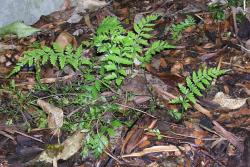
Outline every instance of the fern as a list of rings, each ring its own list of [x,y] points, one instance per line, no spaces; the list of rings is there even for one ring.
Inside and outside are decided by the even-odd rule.
[[[189,27],[193,26],[194,24],[195,26],[195,21],[193,17],[191,16],[187,16],[187,17],[184,21],[179,23],[180,24],[173,24],[171,28],[172,34],[172,39],[176,40],[180,37],[179,36],[182,32],[183,31]]]
[[[136,33],[137,34],[135,40],[136,40],[138,44],[146,45],[146,46],[148,45],[148,41],[147,40],[153,37],[149,32],[150,32],[154,29],[150,27],[156,25],[151,23],[156,20],[159,16],[160,15],[148,15],[147,17],[143,18],[136,24],[134,24],[134,30]]]
[[[150,15],[141,19],[139,22],[134,24],[134,31],[127,32],[122,26],[119,20],[115,17],[109,17],[105,18],[98,28],[96,35],[93,40],[93,44],[97,49],[98,53],[103,53],[104,56],[101,60],[101,68],[99,72],[101,75],[103,80],[107,83],[115,82],[115,84],[119,86],[127,75],[126,68],[132,66],[138,59],[142,63],[148,63],[151,59],[154,54],[168,48],[175,48],[164,41],[154,42],[145,54],[145,56],[141,56],[145,47],[149,46],[148,40],[153,37],[150,32],[152,31],[155,24],[151,23],[158,18],[158,15]]]
[[[30,51],[26,51],[23,58],[18,62],[12,71],[9,75],[9,77],[17,73],[21,70],[23,66],[27,65],[30,66],[35,65],[36,69],[36,71],[40,71],[40,66],[45,64],[49,62],[54,66],[56,66],[62,69],[67,65],[71,65],[76,71],[82,65],[91,65],[91,62],[87,59],[82,57],[83,50],[82,46],[79,46],[75,52],[70,44],[64,50],[56,43],[52,44],[52,48],[45,46],[43,48],[35,49]],[[37,72],[36,75],[40,75]]]
[[[145,56],[140,59],[141,61],[145,63],[149,63],[151,60],[153,55],[154,55],[158,52],[160,52],[166,49],[172,49],[176,47],[172,45],[171,45],[164,41],[160,41],[160,40],[158,41],[154,41],[156,42],[152,43],[151,47],[146,51]]]
[[[217,78],[222,75],[225,74],[226,71],[215,68],[209,68],[211,69],[204,68],[203,70],[199,69],[198,72],[193,72],[191,77],[187,77],[186,80],[186,86],[179,84],[178,83],[178,87],[180,91],[183,95],[171,100],[170,99],[170,103],[175,104],[181,104],[184,109],[186,110],[191,106],[189,102],[196,103],[196,98],[197,96],[201,97],[202,95],[202,91],[205,91],[207,87],[209,87],[211,84],[212,80]]]

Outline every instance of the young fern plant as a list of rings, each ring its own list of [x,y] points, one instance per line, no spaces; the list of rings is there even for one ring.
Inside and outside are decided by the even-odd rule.
[[[202,95],[202,91],[205,91],[207,87],[209,87],[210,86],[213,79],[217,79],[220,76],[226,73],[228,71],[215,68],[208,68],[210,69],[204,68],[203,70],[201,69],[198,70],[198,72],[193,71],[192,76],[186,78],[186,86],[179,84],[178,83],[178,87],[180,91],[183,95],[180,96],[174,99],[170,100],[170,103],[175,104],[181,104],[185,111],[186,110],[190,107],[191,107],[191,104],[189,103],[196,103],[196,98],[197,96],[201,97]]]
[[[177,40],[182,32],[189,27],[193,26],[194,24],[195,26],[195,21],[193,17],[191,16],[187,16],[187,18],[183,21],[178,24],[173,24],[171,28],[172,35],[172,39]]]
[[[12,71],[9,75],[9,77],[21,71],[22,68],[26,65],[31,66],[35,65],[36,71],[36,76],[40,75],[39,73],[41,69],[41,66],[44,65],[49,62],[54,66],[56,66],[60,68],[58,69],[63,69],[66,65],[70,65],[76,70],[78,70],[81,65],[91,65],[91,62],[87,59],[83,57],[82,56],[83,50],[82,46],[79,46],[74,52],[74,50],[71,45],[68,45],[65,49],[65,50],[60,47],[57,43],[52,44],[52,48],[45,46],[41,48],[32,50],[31,51],[27,51],[24,53],[24,57],[18,62]]]
[[[158,15],[150,15],[141,19],[138,23],[133,24],[134,31],[126,31],[122,26],[119,20],[115,17],[108,17],[104,19],[98,28],[96,35],[93,40],[93,45],[97,48],[97,52],[102,53],[103,57],[101,60],[101,68],[99,72],[106,83],[110,83],[114,81],[117,86],[121,85],[122,81],[127,75],[126,68],[132,66],[136,62],[140,61],[140,63],[148,63],[156,52],[159,52],[165,49],[174,48],[174,46],[170,45],[164,41],[157,41],[153,43],[150,48],[149,39],[153,37],[151,34],[152,28],[155,24],[151,23],[158,18]],[[144,56],[142,56],[143,50],[149,47]]]

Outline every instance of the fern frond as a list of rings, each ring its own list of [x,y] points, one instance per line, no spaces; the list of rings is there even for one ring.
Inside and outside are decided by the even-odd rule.
[[[59,63],[59,69],[63,69],[67,64],[71,65],[75,70],[79,69],[80,64],[81,65],[91,65],[91,62],[87,59],[82,57],[82,54],[83,50],[81,45],[75,52],[73,49],[71,45],[69,45],[63,50],[58,44],[54,43],[52,46],[52,48],[45,46],[39,49],[36,49],[29,51],[24,52],[24,56],[16,65],[12,71],[9,75],[9,77],[17,73],[21,70],[23,66],[27,65],[30,66],[35,65],[36,69],[36,71],[40,71],[41,70],[37,68],[40,68],[42,64],[43,65],[49,62],[56,67]]]
[[[140,55],[143,51],[145,46],[149,45],[149,39],[153,36],[149,33],[154,29],[150,28],[155,25],[152,22],[158,18],[158,15],[150,15],[143,18],[138,22],[134,24],[134,31],[130,31],[126,32],[122,26],[119,20],[115,17],[108,17],[104,19],[98,28],[95,36],[93,40],[93,45],[98,48],[96,52],[103,53],[104,58],[101,59],[101,67],[99,73],[103,79],[110,81],[114,80],[115,84],[119,86],[122,82],[123,78],[127,75],[126,70],[119,70],[130,66],[139,60],[143,63],[145,62],[149,62],[154,54],[168,48],[175,48],[164,41],[159,41],[152,44],[152,45],[147,51],[144,57],[140,57]],[[107,83],[110,84],[110,82]]]
[[[134,31],[135,31],[137,35],[135,39],[139,44],[147,46],[148,44],[147,40],[153,37],[152,36],[150,33],[153,29],[149,27],[151,27],[155,25],[155,24],[151,23],[156,20],[158,20],[156,19],[160,16],[158,15],[149,15],[144,18],[142,18],[139,22],[134,24]]]
[[[187,17],[184,21],[179,23],[180,24],[173,24],[171,28],[172,34],[172,38],[176,40],[177,38],[178,40],[178,38],[182,31],[183,31],[189,27],[193,26],[194,24],[195,26],[195,21],[193,17],[191,16],[187,16]]]
[[[213,79],[215,79],[222,75],[226,73],[226,71],[225,70],[221,70],[217,68],[208,68],[210,69],[204,68],[203,70],[201,69],[197,70],[199,71],[197,72],[194,71],[191,76],[186,78],[186,83],[187,87],[183,85],[179,84],[178,83],[178,87],[180,91],[184,96],[180,96],[174,99],[170,100],[170,103],[175,104],[181,104],[186,111],[190,106],[191,105],[187,105],[191,102],[194,103],[196,102],[196,96],[202,96],[202,91],[206,90],[206,87],[210,86]]]
[[[102,35],[106,35],[110,33],[112,33],[116,31],[118,31],[122,33],[123,32],[125,32],[125,30],[122,26],[120,22],[117,17],[111,17],[109,16],[107,17],[102,21],[97,30],[97,36]]]
[[[156,25],[151,23],[156,20],[158,20],[156,19],[160,16],[158,15],[149,15],[144,18],[142,18],[139,22],[134,24],[134,30],[138,35],[143,36],[142,34],[144,33],[147,34],[146,32],[149,32],[153,30],[153,29],[149,27]],[[149,37],[147,38],[151,38],[151,35],[150,37],[148,36],[145,38]]]
[[[172,45],[171,45],[164,41],[158,40],[160,41],[157,41],[153,43],[152,43],[151,47],[147,50],[143,59],[140,59],[144,61],[142,62],[149,63],[151,60],[153,55],[154,55],[158,52],[160,52],[166,49],[172,49],[176,47]]]

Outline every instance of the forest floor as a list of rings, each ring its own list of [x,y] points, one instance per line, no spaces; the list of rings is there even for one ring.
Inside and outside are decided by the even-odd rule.
[[[166,167],[206,167],[250,167],[250,161],[250,14],[244,5],[245,1],[230,1],[224,4],[213,4],[209,1],[197,0],[190,1],[182,0],[177,1],[169,0],[113,0],[108,3],[95,0],[83,11],[79,2],[77,10],[80,14],[76,16],[76,10],[68,4],[67,9],[53,13],[47,16],[42,16],[39,21],[32,26],[41,31],[27,37],[19,37],[12,35],[8,35],[0,39],[0,167],[45,166],[111,167],[115,166]],[[94,41],[98,35],[98,28],[107,16],[117,17],[125,31],[122,37],[128,32],[137,32],[135,24],[149,15],[157,15],[157,19],[148,27],[153,28],[150,36],[140,53],[147,55],[149,46],[157,40],[166,41],[164,49],[157,50],[155,55],[142,65],[135,61],[131,64],[123,59],[112,59],[106,64],[100,61],[106,53],[129,53],[122,50],[130,41],[124,44],[117,42],[118,38],[103,40],[105,44],[120,47],[118,51],[111,47],[106,51],[102,51]],[[81,56],[91,61],[91,66],[87,63],[74,69],[74,63],[79,65],[78,59],[69,59],[68,64],[61,68],[63,61],[66,65],[68,58],[52,61],[53,57],[45,58],[45,63],[39,65],[35,57],[32,61],[22,65],[21,69],[9,77],[10,73],[19,61],[31,50],[38,50],[46,46],[51,47],[55,41],[63,48],[70,44],[72,48],[61,53],[62,55],[73,52],[77,55],[73,50],[82,46]],[[170,100],[181,95],[186,98],[188,107],[171,103]],[[209,68],[221,69],[224,73],[215,77],[209,73]],[[188,79],[199,88],[194,91]],[[109,23],[105,30],[115,28]],[[204,77],[198,81],[201,85],[196,84],[197,77]],[[106,78],[111,76],[117,79],[112,80]],[[180,85],[187,85],[182,90]],[[31,52],[38,56],[39,52]]]

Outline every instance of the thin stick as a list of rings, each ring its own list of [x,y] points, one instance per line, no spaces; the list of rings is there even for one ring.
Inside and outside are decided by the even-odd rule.
[[[146,112],[139,109],[134,108],[129,106],[117,103],[114,103],[120,106],[128,108],[133,110],[138,111],[149,116],[153,118],[157,118],[156,117]]]
[[[32,139],[42,143],[46,143],[41,140],[26,134],[18,131],[16,130],[14,130],[14,132],[24,136]]]

